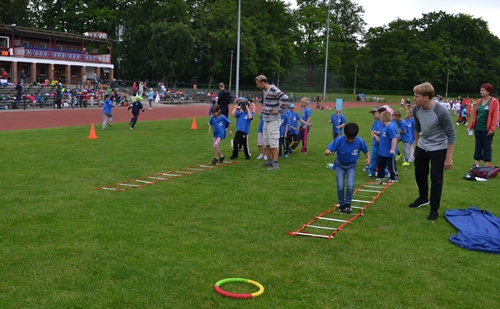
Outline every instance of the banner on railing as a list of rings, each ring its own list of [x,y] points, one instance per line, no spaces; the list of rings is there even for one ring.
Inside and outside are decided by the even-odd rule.
[[[96,38],[103,39],[108,39],[108,35],[107,33],[99,32],[85,32],[83,35]]]

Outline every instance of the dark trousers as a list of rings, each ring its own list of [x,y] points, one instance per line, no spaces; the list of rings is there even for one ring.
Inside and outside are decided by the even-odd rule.
[[[385,170],[387,166],[390,173],[390,179],[392,180],[396,180],[396,170],[395,166],[396,166],[395,162],[394,157],[386,157],[378,155],[377,172],[377,178],[384,178],[385,174]]]
[[[430,192],[430,201],[431,209],[438,210],[440,206],[444,174],[444,165],[446,157],[447,149],[432,151],[425,151],[417,146],[414,153],[415,177],[417,185],[419,189],[419,197],[427,200],[429,191],[428,177],[430,172],[431,185]]]
[[[131,125],[130,125],[133,129],[134,127],[137,122],[138,118],[138,114],[133,114],[133,118],[131,120],[130,119]]]
[[[233,151],[232,156],[234,157],[238,157],[238,151],[241,145],[242,147],[243,145],[244,153],[246,158],[250,158],[250,155],[248,147],[248,134],[245,133],[241,131],[237,131],[235,134],[233,142]]]
[[[289,152],[289,147],[288,138],[283,137],[285,136],[280,136],[279,141],[279,156],[281,156],[283,154],[288,154]]]
[[[491,162],[492,158],[492,150],[491,146],[492,146],[493,135],[486,135],[489,133],[486,131],[479,131],[475,130],[474,135],[475,133],[475,143],[474,160],[489,162]]]

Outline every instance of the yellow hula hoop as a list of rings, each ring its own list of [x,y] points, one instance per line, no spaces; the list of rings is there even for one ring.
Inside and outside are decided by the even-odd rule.
[[[224,279],[217,282],[214,287],[217,292],[222,295],[227,297],[236,298],[253,298],[262,295],[264,291],[264,287],[259,283],[253,280],[242,278],[226,278],[228,279]],[[259,288],[259,291],[249,294],[241,294],[233,293],[222,290],[219,286],[229,282],[237,282],[248,283],[253,285]]]

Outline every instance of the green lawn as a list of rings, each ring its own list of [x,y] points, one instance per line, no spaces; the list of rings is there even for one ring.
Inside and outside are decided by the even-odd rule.
[[[190,130],[191,119],[139,122],[132,132],[125,123],[118,123],[104,132],[98,131],[98,140],[87,140],[89,126],[0,132],[0,308],[334,308],[495,308],[499,306],[498,279],[500,268],[499,255],[468,251],[451,244],[448,238],[458,232],[443,218],[444,210],[466,208],[474,205],[500,216],[498,179],[482,182],[471,182],[461,179],[472,164],[474,141],[462,126],[458,127],[453,169],[446,172],[440,217],[435,223],[426,220],[430,208],[409,209],[408,204],[418,197],[412,167],[399,167],[399,182],[392,186],[359,218],[330,240],[286,235],[337,203],[334,172],[324,166],[334,158],[324,156],[324,151],[331,138],[331,128],[327,123],[332,111],[313,111],[308,155],[294,154],[280,161],[280,170],[271,173],[258,166],[260,162],[242,160],[238,163],[123,192],[96,190],[92,188],[209,162],[213,158],[212,139],[205,126],[208,118],[197,119],[200,130]],[[261,283],[265,289],[264,294],[254,299],[242,300],[226,298],[216,293],[213,287],[217,281],[230,277],[248,278]],[[344,110],[347,120],[357,122],[361,128],[360,136],[367,141],[373,120],[368,107]],[[241,282],[222,285],[225,290],[241,293],[257,292],[256,287]],[[252,124],[251,145],[255,158],[258,119]],[[357,186],[368,181],[359,162]],[[229,140],[224,140],[222,148],[226,158],[230,156]],[[500,153],[499,143],[495,141],[493,153],[495,159]]]

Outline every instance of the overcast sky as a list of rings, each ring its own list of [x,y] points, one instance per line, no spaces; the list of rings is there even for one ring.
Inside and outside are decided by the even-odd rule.
[[[424,13],[443,11],[449,14],[453,14],[462,13],[471,15],[475,18],[481,18],[488,22],[489,30],[495,35],[500,38],[500,0],[494,0],[479,2],[468,0],[351,0],[363,7],[365,11],[364,18],[369,27],[374,27],[381,26],[397,19],[398,17],[404,20],[410,20],[414,18],[421,18]],[[295,0],[284,0],[291,3],[293,7],[297,4]]]

